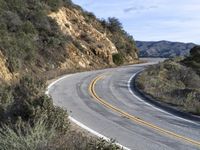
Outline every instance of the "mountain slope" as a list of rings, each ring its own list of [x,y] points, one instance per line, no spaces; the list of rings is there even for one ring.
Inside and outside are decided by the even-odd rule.
[[[9,74],[12,74],[12,78],[18,78],[24,74],[30,74],[39,76],[43,76],[47,72],[74,71],[82,69],[90,69],[101,68],[115,65],[112,60],[119,58],[117,57],[113,57],[113,55],[120,55],[123,60],[122,63],[130,63],[138,60],[138,51],[136,48],[133,38],[126,33],[117,19],[111,19],[107,21],[98,19],[91,13],[82,10],[79,6],[75,5],[69,0],[48,0],[41,0],[37,1],[33,0],[9,0],[11,1],[0,0],[0,50],[5,61],[3,64],[7,69],[8,77],[1,75],[0,78],[4,80],[9,80]],[[121,38],[116,43],[115,39],[116,35]]]
[[[140,56],[143,57],[161,57],[168,58],[178,56],[184,56],[189,54],[190,49],[194,47],[196,45],[192,43],[170,42],[170,41],[147,42],[143,41],[136,41],[137,48],[138,47],[140,50]]]

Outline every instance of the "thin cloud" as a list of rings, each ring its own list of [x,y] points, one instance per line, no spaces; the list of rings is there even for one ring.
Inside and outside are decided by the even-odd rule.
[[[124,9],[125,14],[126,13],[137,10],[137,7],[132,7]]]
[[[128,13],[132,11],[143,11],[144,10],[155,9],[159,7],[155,5],[153,5],[148,7],[141,6],[137,7],[135,6],[127,8],[126,7],[123,11],[126,13]]]

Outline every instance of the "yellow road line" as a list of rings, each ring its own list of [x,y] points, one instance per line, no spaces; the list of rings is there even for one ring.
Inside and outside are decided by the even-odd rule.
[[[100,103],[106,107],[116,112],[125,117],[126,117],[131,120],[143,126],[145,126],[155,130],[166,135],[171,136],[178,139],[182,140],[197,146],[200,147],[200,142],[183,136],[167,130],[159,127],[143,120],[124,111],[114,106],[107,102],[103,99],[98,96],[95,91],[95,86],[97,82],[98,81],[104,77],[104,75],[99,75],[101,76],[97,76],[90,84],[88,89],[92,97],[98,101]]]

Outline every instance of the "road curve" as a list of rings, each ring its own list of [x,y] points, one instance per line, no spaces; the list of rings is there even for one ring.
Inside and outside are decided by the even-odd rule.
[[[131,77],[136,73],[144,69],[147,64],[142,64],[138,65],[124,66],[122,67],[86,72],[69,75],[53,83],[49,88],[49,93],[52,97],[55,105],[59,106],[67,110],[70,116],[82,123],[82,124],[106,137],[116,139],[121,144],[129,149],[146,150],[175,150],[173,149],[182,150],[196,150],[200,149],[200,124],[197,122],[192,122],[175,116],[167,112],[161,110],[141,100],[131,92],[128,84]],[[154,63],[158,60],[153,60],[152,63]]]

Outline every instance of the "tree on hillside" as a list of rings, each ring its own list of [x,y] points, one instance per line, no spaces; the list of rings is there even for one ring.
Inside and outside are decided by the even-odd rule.
[[[191,57],[195,57],[200,58],[200,46],[196,46],[190,50],[190,53]]]
[[[122,30],[122,25],[118,19],[114,17],[110,17],[109,19],[108,17],[108,27],[111,32],[117,32],[121,30]]]
[[[187,66],[192,68],[193,69],[200,75],[200,46],[196,46],[190,50],[190,56],[186,57],[182,62]]]

